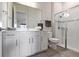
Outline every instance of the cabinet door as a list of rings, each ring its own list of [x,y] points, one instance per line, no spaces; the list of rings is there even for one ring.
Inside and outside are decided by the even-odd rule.
[[[13,57],[14,56],[15,58],[16,54],[16,40],[10,39],[5,39],[4,41],[4,45],[3,49],[4,55],[3,53],[4,57]]]
[[[32,40],[32,46],[31,50],[32,54],[34,54],[40,51],[40,32],[32,32],[32,38],[31,36]]]
[[[47,33],[45,32],[41,32],[41,51],[46,50],[48,47],[48,40]]]
[[[2,55],[2,32],[0,32],[0,58]]]
[[[14,35],[15,34],[10,33],[6,34],[8,33],[2,33],[4,34],[3,39],[3,56],[6,57],[15,57],[19,56],[19,52],[18,41]]]
[[[20,44],[20,56],[29,56],[30,54],[30,47],[31,49],[30,45],[30,41],[28,40],[30,40],[29,36],[29,32],[19,32],[18,36],[19,34]]]

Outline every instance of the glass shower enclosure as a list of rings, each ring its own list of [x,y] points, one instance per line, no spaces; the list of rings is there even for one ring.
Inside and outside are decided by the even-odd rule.
[[[59,46],[66,48],[68,48],[73,49],[77,51],[78,50],[79,52],[79,5],[78,5],[76,6],[75,6],[71,8],[60,12],[54,15],[55,17],[54,16],[55,22],[55,37],[59,39],[60,39]]]

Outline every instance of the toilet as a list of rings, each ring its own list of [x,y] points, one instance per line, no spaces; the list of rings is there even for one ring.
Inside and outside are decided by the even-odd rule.
[[[58,43],[59,43],[59,39],[55,38],[52,38],[52,32],[48,32],[48,37],[49,43],[49,47],[54,48],[52,49],[57,49]]]

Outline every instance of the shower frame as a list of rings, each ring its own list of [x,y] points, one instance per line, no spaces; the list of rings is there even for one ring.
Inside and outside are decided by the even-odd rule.
[[[61,13],[69,11],[74,8],[79,7],[79,5],[75,5],[77,6],[74,6],[65,10],[59,12],[55,14],[54,13],[53,19],[54,17],[54,31],[55,33],[55,26],[56,22],[61,23],[66,23],[70,22],[79,21],[79,18],[73,18],[72,20],[62,21],[58,21],[60,20],[56,21],[55,19],[56,15],[60,14]],[[65,48],[67,48],[67,33],[68,29],[66,24],[65,33]],[[54,32],[55,35],[53,36],[56,36],[56,32],[55,34]]]

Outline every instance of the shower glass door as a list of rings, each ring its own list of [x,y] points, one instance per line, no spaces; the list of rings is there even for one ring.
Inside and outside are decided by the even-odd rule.
[[[59,46],[65,47],[66,49],[66,47],[70,49],[72,49],[78,51],[79,51],[79,6],[75,6],[75,7],[69,9],[61,12],[57,14],[56,13],[54,20],[55,18],[55,37],[59,39],[60,39]]]
[[[63,22],[67,19],[64,18],[65,13],[66,15],[66,10],[65,12],[62,12],[56,15],[55,18],[55,37],[59,39],[60,39],[59,46],[61,46],[65,48],[66,48],[67,44],[66,45],[67,41],[67,33],[66,35],[67,31],[67,23]]]

